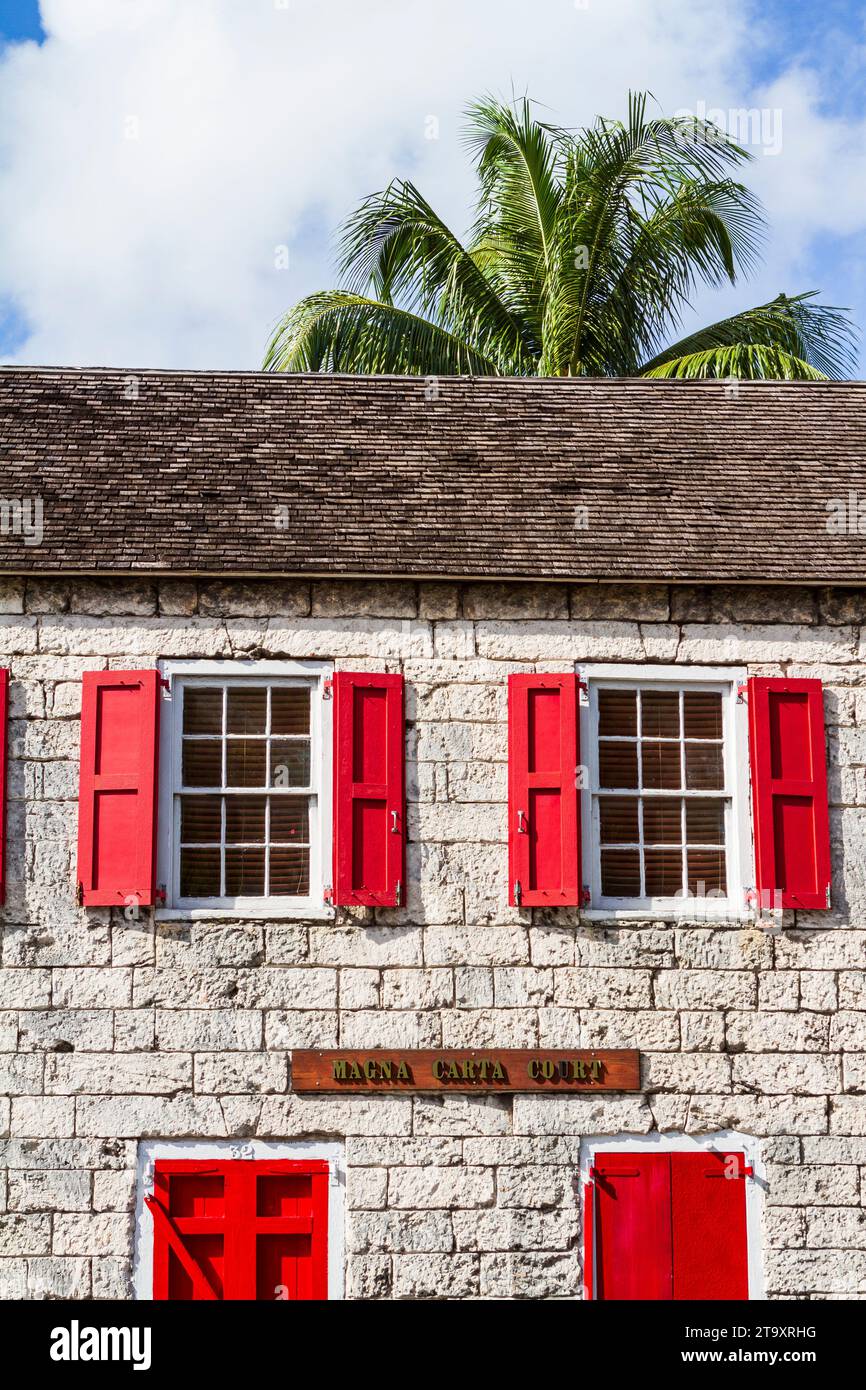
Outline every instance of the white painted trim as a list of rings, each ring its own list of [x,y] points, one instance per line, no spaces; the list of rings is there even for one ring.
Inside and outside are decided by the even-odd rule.
[[[339,1142],[307,1141],[218,1140],[202,1141],[185,1139],[175,1141],[153,1140],[140,1142],[137,1157],[133,1271],[132,1283],[135,1300],[152,1301],[153,1273],[153,1219],[144,1204],[144,1196],[152,1191],[153,1164],[156,1160],[213,1159],[243,1161],[247,1159],[272,1160],[279,1159],[328,1161],[329,1167],[328,1243],[328,1300],[342,1300],[344,1296],[345,1197],[346,1173],[343,1146]]]
[[[709,921],[754,922],[756,910],[746,902],[745,892],[754,882],[749,785],[748,714],[745,702],[737,701],[737,686],[746,682],[748,672],[742,667],[714,667],[621,663],[577,663],[577,674],[587,684],[580,697],[580,758],[590,774],[581,792],[581,841],[583,878],[590,891],[590,905],[581,914],[589,921],[669,919],[697,922]],[[695,688],[721,689],[724,697],[725,794],[730,800],[726,839],[729,890],[727,898],[687,898],[653,899],[640,902],[628,900],[606,900],[601,896],[600,863],[593,791],[598,779],[595,703],[598,684],[620,683],[630,688],[647,682],[663,689],[689,685]]]
[[[760,1139],[731,1130],[722,1130],[709,1135],[694,1136],[656,1132],[645,1135],[624,1134],[583,1139],[580,1152],[581,1261],[584,1255],[585,1187],[590,1181],[590,1170],[599,1154],[612,1151],[627,1152],[694,1152],[743,1150],[747,1165],[754,1169],[754,1177],[745,1179],[749,1301],[764,1301],[766,1297],[763,1264],[763,1199],[767,1186],[766,1172],[762,1157]]]
[[[160,674],[169,684],[161,689],[158,851],[158,883],[166,888],[166,904],[154,912],[156,921],[256,918],[300,920],[332,920],[335,911],[324,900],[324,888],[331,885],[333,814],[333,700],[324,696],[324,681],[333,676],[333,662],[323,661],[165,660],[158,663]],[[177,898],[178,859],[175,791],[179,784],[180,735],[172,696],[176,677],[186,681],[216,677],[223,683],[253,679],[311,683],[311,784],[315,789],[315,813],[310,834],[310,895],[302,899],[272,898],[220,899],[185,903]]]

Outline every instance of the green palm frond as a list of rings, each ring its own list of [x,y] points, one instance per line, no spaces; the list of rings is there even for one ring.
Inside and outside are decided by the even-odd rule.
[[[300,372],[348,372],[366,374],[449,375],[498,375],[497,364],[474,347],[435,323],[396,306],[345,291],[330,291],[308,296],[284,317],[274,333],[264,364],[265,370]]]
[[[648,377],[681,378],[737,376],[747,379],[841,379],[854,371],[856,338],[845,310],[810,302],[815,296],[808,292],[793,299],[781,294],[774,300],[699,330],[673,345],[644,365],[640,374]]]
[[[853,370],[855,336],[847,311],[816,302],[814,293],[783,296],[674,341],[698,288],[733,284],[755,269],[765,228],[762,206],[735,174],[751,156],[709,122],[652,113],[647,93],[630,93],[625,120],[598,119],[589,128],[573,131],[537,120],[527,98],[510,104],[486,97],[469,108],[466,139],[476,167],[480,191],[473,224],[465,243],[444,223],[413,183],[399,179],[363,202],[342,229],[337,256],[343,288],[308,296],[284,317],[273,334],[264,363],[268,370],[529,375],[622,375],[804,379],[844,376]]]

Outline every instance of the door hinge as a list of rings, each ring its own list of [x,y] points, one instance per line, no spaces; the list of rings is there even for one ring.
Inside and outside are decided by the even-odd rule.
[[[166,887],[163,883],[157,886],[154,894],[156,903],[165,907],[166,901]]]
[[[158,674],[158,685],[167,692],[171,690],[171,684],[168,678]]]
[[[323,901],[327,904],[333,904],[334,900],[334,891],[331,885],[323,887]]]
[[[591,892],[588,885],[584,884],[580,892],[580,907],[586,907],[591,904]]]
[[[739,704],[747,703],[748,687],[747,683],[738,683],[736,701]]]
[[[324,679],[322,690],[322,699],[331,699],[333,691],[333,678],[329,677]]]

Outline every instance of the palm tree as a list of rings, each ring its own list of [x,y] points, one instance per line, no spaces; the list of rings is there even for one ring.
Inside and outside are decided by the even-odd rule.
[[[528,99],[512,107],[488,98],[469,108],[467,138],[481,186],[475,221],[465,247],[409,180],[398,180],[364,201],[342,229],[338,266],[345,288],[311,294],[289,311],[276,328],[265,358],[266,370],[362,373],[820,379],[851,374],[855,336],[845,311],[817,303],[813,292],[779,297],[671,342],[697,286],[731,283],[755,264],[765,220],[758,200],[729,173],[751,157],[715,126],[697,119],[648,117],[646,94],[630,95],[626,122],[603,119],[576,134],[534,119]]]

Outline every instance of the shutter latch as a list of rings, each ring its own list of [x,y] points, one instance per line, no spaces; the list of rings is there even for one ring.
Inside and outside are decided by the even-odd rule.
[[[826,886],[826,896],[825,900],[827,909],[830,909],[831,905],[831,886],[829,881]]]
[[[520,809],[517,812],[517,833],[527,834],[526,816],[525,812]]]
[[[76,889],[76,903],[78,907],[83,907],[84,903],[84,892],[82,883],[79,879]]]
[[[396,883],[395,892],[395,903],[398,908],[402,905],[402,881],[398,879]]]
[[[521,882],[519,879],[515,881],[514,886],[513,893],[515,905],[520,909],[522,898],[522,887]]]

